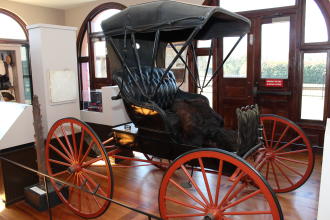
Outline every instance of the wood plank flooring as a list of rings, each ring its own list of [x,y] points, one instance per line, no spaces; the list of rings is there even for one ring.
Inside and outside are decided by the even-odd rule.
[[[152,166],[143,166],[135,168],[118,168],[114,169],[115,188],[114,193],[114,199],[136,208],[140,209],[153,214],[159,216],[158,209],[158,192],[160,183],[164,172]],[[313,173],[309,180],[301,187],[293,192],[282,194],[277,194],[283,210],[285,220],[316,220],[317,212],[319,189],[320,179],[321,163],[322,155],[317,153],[315,167]],[[39,212],[35,210],[23,201],[2,209],[0,204],[0,220],[44,220],[48,219],[48,212]],[[147,219],[145,216],[118,206],[119,205],[111,204],[110,208],[100,217],[96,220],[138,220]],[[62,204],[52,209],[54,220],[80,220],[81,218],[75,215]]]

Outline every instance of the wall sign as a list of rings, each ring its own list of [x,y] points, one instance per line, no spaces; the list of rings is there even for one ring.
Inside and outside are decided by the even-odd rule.
[[[284,84],[283,79],[266,79],[265,82],[266,82],[265,85],[267,87],[284,87]]]
[[[68,70],[55,70],[49,72],[50,82],[50,94],[51,102],[53,103],[74,102],[77,98],[77,93],[78,89],[77,86],[78,84],[76,80],[76,75],[74,71]]]

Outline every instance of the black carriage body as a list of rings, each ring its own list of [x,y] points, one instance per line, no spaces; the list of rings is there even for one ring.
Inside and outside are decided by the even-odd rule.
[[[115,131],[118,144],[140,152],[168,159],[173,159],[185,152],[197,147],[211,147],[198,142],[194,144],[182,140],[180,130],[175,128],[176,116],[171,108],[174,102],[182,101],[208,103],[207,98],[199,94],[188,93],[179,89],[176,83],[175,77],[171,69],[176,60],[182,59],[181,55],[184,49],[195,40],[201,40],[214,39],[226,36],[236,36],[243,37],[250,29],[250,21],[244,17],[217,7],[211,7],[195,5],[172,1],[159,1],[132,6],[126,9],[104,21],[102,25],[106,40],[114,80],[120,89],[120,96],[123,100],[128,115],[139,131],[135,134],[128,134],[128,132]],[[165,66],[165,51],[167,45],[179,41],[185,42],[169,66]],[[215,122],[210,122],[223,127],[221,116],[215,116]],[[226,148],[230,151],[236,151],[236,148]],[[125,142],[131,138],[135,142]],[[215,115],[214,111],[210,109],[210,114]],[[118,139],[127,139],[122,142]]]

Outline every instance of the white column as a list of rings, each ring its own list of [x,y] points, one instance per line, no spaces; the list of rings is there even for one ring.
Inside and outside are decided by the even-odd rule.
[[[323,152],[323,156],[321,174],[321,178],[320,189],[319,198],[318,215],[317,220],[329,220],[330,214],[330,210],[329,206],[330,200],[330,192],[329,188],[330,184],[330,119],[327,119],[327,124],[324,139]]]
[[[64,117],[71,117],[80,118],[80,114],[77,66],[76,39],[76,28],[63,26],[43,24],[35,24],[27,27],[29,34],[33,87],[34,94],[38,95],[41,108],[43,122],[44,134],[46,136],[49,130],[55,121]]]

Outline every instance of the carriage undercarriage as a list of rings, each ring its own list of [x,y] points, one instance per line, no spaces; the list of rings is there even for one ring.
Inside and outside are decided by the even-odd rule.
[[[47,161],[48,173],[52,176],[70,182],[78,186],[84,185],[90,191],[95,191],[106,198],[112,198],[114,190],[113,169],[153,165],[165,172],[159,191],[159,207],[161,218],[166,219],[202,219],[283,219],[279,204],[273,191],[278,192],[289,192],[301,186],[308,178],[311,173],[314,163],[312,149],[306,137],[298,127],[286,119],[273,115],[261,115],[261,121],[264,126],[263,136],[264,140],[245,155],[246,161],[232,153],[214,148],[206,148],[196,147],[173,160],[173,157],[165,158],[156,157],[148,152],[142,152],[145,158],[124,156],[121,152],[129,150],[138,150],[133,146],[134,138],[139,131],[132,124],[122,125],[113,129],[113,137],[101,142],[91,128],[83,122],[72,118],[62,119],[55,123],[50,132],[47,141]],[[93,218],[102,215],[111,203],[83,192],[69,191],[69,196],[62,186],[58,186],[53,182],[56,191],[63,202],[77,215],[87,218]],[[123,161],[137,161],[132,165],[126,163],[113,164],[114,159],[119,159]],[[118,140],[118,136],[126,135],[126,139]]]

